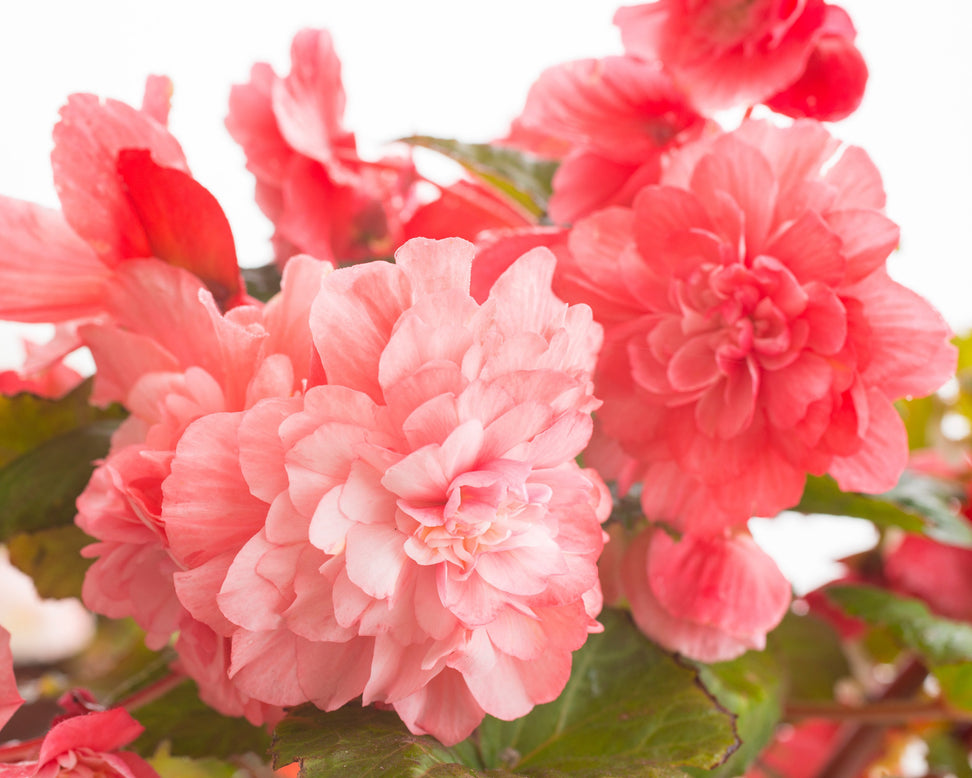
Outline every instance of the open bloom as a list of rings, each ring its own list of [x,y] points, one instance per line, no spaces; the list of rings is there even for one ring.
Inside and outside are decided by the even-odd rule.
[[[906,432],[892,400],[935,390],[952,372],[956,358],[945,322],[923,299],[889,279],[883,264],[899,238],[896,226],[883,215],[884,195],[878,173],[862,149],[840,147],[821,124],[804,120],[785,130],[757,122],[674,153],[660,185],[643,188],[631,209],[609,208],[577,224],[569,236],[570,256],[560,288],[566,299],[590,302],[607,332],[596,379],[604,405],[597,415],[601,429],[631,461],[623,469],[628,480],[643,480],[642,505],[649,519],[670,521],[681,530],[713,530],[743,522],[752,515],[771,515],[798,502],[806,473],[831,473],[844,491],[881,492],[893,487],[907,462]]]
[[[299,32],[292,42],[290,74],[280,78],[266,62],[254,65],[249,83],[233,87],[226,126],[246,154],[248,168],[256,178],[256,202],[276,227],[273,239],[277,262],[282,264],[295,253],[308,253],[322,259],[339,262],[390,256],[402,240],[404,223],[416,205],[414,186],[418,176],[408,156],[387,156],[375,162],[360,158],[354,135],[343,126],[345,99],[340,64],[328,32],[308,29]]]
[[[195,620],[176,597],[172,576],[179,566],[172,558],[162,519],[162,487],[180,438],[191,421],[208,414],[241,410],[268,396],[287,396],[300,390],[321,367],[313,353],[306,322],[310,303],[322,276],[331,266],[308,257],[297,257],[285,268],[282,292],[265,305],[242,305],[222,314],[210,293],[190,273],[150,260],[131,262],[118,272],[104,302],[113,315],[108,322],[83,326],[80,335],[90,348],[98,369],[92,397],[98,402],[121,402],[132,414],[114,434],[110,454],[99,464],[78,501],[77,525],[98,541],[84,549],[84,556],[97,558],[86,574],[83,591],[86,606],[114,618],[133,617],[145,631],[148,644],[156,649],[179,631],[178,651],[183,669],[198,682],[203,699],[223,712],[261,721],[274,714],[264,706],[241,696],[225,679],[225,660],[229,650],[211,628]]]
[[[36,761],[13,763],[0,767],[0,773],[8,778],[91,778],[95,776],[107,778],[159,778],[158,773],[137,754],[117,750],[133,741],[144,729],[122,707],[106,711],[93,712],[64,719],[53,726],[44,738]]]
[[[844,11],[818,0],[658,0],[650,3],[618,9],[615,19],[628,54],[661,62],[701,110],[708,111],[767,102],[785,92],[772,107],[790,115],[829,120],[845,117],[860,103],[868,73],[853,43],[855,31]]]
[[[573,461],[589,440],[594,401],[590,377],[601,335],[586,306],[568,307],[549,292],[555,258],[544,250],[526,254],[501,277],[482,306],[468,295],[473,246],[463,241],[412,239],[396,253],[396,264],[372,263],[338,270],[326,277],[311,308],[310,329],[328,381],[299,396],[268,397],[244,412],[211,414],[191,424],[181,438],[163,492],[162,522],[180,570],[174,576],[180,600],[199,619],[232,642],[230,677],[245,694],[280,707],[309,701],[331,710],[356,697],[392,705],[411,729],[453,744],[468,735],[486,713],[510,720],[559,695],[570,673],[571,653],[585,641],[601,605],[595,562],[604,542],[600,523],[610,507],[602,481]]]
[[[664,647],[702,662],[717,662],[732,659],[750,649],[763,650],[766,634],[778,624],[788,609],[791,598],[790,585],[772,559],[758,547],[748,533],[723,533],[700,537],[686,532],[677,542],[662,529],[650,527],[639,534],[625,552],[620,568],[622,589],[630,604],[634,620],[643,632]]]

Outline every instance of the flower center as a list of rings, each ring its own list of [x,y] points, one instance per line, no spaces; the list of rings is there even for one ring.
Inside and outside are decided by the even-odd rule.
[[[480,555],[516,545],[518,537],[542,516],[552,495],[548,487],[524,482],[529,466],[523,463],[495,462],[486,469],[461,474],[454,479],[443,503],[421,506],[405,500],[398,500],[399,507],[417,522],[404,546],[406,553],[419,564],[429,565],[447,562],[467,574],[472,572]]]

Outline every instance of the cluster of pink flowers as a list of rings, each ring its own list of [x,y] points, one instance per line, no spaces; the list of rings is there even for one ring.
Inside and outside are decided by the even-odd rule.
[[[907,435],[892,402],[938,389],[955,368],[948,326],[927,302],[888,278],[884,263],[898,242],[898,227],[884,215],[885,197],[879,173],[862,148],[843,146],[821,122],[848,115],[861,102],[867,73],[845,11],[822,3],[661,0],[617,11],[625,55],[554,66],[536,82],[506,142],[560,158],[550,210],[557,226],[510,229],[483,234],[479,280],[485,285],[526,245],[548,245],[559,257],[553,289],[567,301],[588,303],[606,332],[595,375],[595,392],[603,402],[586,462],[625,491],[636,489],[650,526],[623,552],[615,547],[601,565],[611,596],[627,598],[639,627],[661,644],[705,661],[727,659],[763,644],[765,634],[783,618],[790,588],[775,565],[749,538],[745,525],[752,515],[771,516],[799,501],[807,474],[831,474],[846,491],[881,492],[893,487],[907,462]],[[727,132],[703,112],[734,107],[750,109],[739,127]],[[757,103],[799,119],[789,124],[747,117]],[[622,547],[631,540],[619,531],[613,542]]]
[[[62,211],[0,200],[0,316],[60,326],[49,364],[83,344],[95,360],[94,402],[119,402],[130,412],[78,502],[77,524],[93,538],[83,600],[96,613],[136,620],[154,649],[174,639],[180,665],[213,708],[260,723],[277,721],[286,707],[308,702],[330,711],[356,699],[393,708],[410,729],[453,744],[468,736],[486,714],[512,720],[559,696],[570,674],[571,654],[597,629],[603,594],[626,599],[641,630],[666,647],[708,662],[761,646],[790,603],[790,586],[745,530],[750,515],[773,515],[799,501],[806,474],[831,473],[845,490],[881,491],[893,486],[907,460],[907,440],[893,400],[935,390],[955,368],[948,328],[928,304],[887,277],[884,262],[897,243],[898,229],[885,215],[881,178],[862,149],[842,146],[820,122],[854,110],[867,77],[847,14],[822,2],[662,0],[618,11],[625,54],[558,66],[541,75],[504,143],[560,159],[547,226],[542,227],[480,184],[462,181],[423,204],[408,156],[363,160],[343,123],[344,93],[330,36],[310,29],[296,35],[286,78],[259,64],[233,93],[227,127],[244,148],[262,209],[275,222],[275,259],[283,269],[282,290],[265,304],[246,295],[225,215],[195,179],[167,126],[169,83],[150,78],[141,110],[84,94],[71,97],[55,130],[54,173]],[[649,525],[632,538],[617,530],[602,559],[611,499],[603,478],[638,493]],[[704,111],[758,103],[801,119],[784,127],[751,119],[726,132]]]

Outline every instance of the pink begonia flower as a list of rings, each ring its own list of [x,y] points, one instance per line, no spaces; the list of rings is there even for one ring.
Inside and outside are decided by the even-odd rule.
[[[0,316],[13,321],[62,323],[105,316],[104,298],[117,270],[130,260],[153,257],[195,273],[211,290],[220,306],[227,309],[246,300],[229,224],[213,196],[189,175],[183,152],[162,121],[167,115],[169,80],[157,77],[148,79],[144,110],[88,94],[71,95],[54,130],[53,177],[62,208],[61,212],[14,199],[0,197],[0,282]]]
[[[345,97],[338,58],[328,31],[304,29],[295,36],[291,49],[291,72],[279,78],[268,63],[254,64],[249,83],[232,87],[226,125],[232,137],[243,147],[248,169],[256,178],[256,202],[275,226],[273,240],[277,262],[283,264],[292,254],[304,252],[326,260],[340,262],[389,257],[402,240],[403,224],[418,204],[413,187],[419,178],[409,157],[387,156],[374,163],[358,156],[354,135],[343,127]]]
[[[571,655],[598,626],[594,618],[602,605],[595,566],[611,501],[598,475],[573,461],[591,435],[591,375],[602,334],[585,306],[567,306],[549,292],[555,258],[542,249],[523,256],[500,277],[482,306],[468,295],[473,246],[465,241],[412,239],[396,253],[396,264],[372,263],[338,270],[326,277],[311,308],[310,329],[328,381],[299,395],[267,398],[243,412],[209,414],[190,425],[179,442],[163,492],[162,524],[181,570],[174,575],[178,597],[194,616],[231,641],[230,676],[243,693],[280,707],[309,701],[332,710],[361,695],[364,703],[391,704],[411,730],[454,744],[468,735],[486,713],[510,720],[559,695],[570,673]]]
[[[615,16],[627,54],[662,63],[699,108],[705,112],[762,103],[792,87],[795,91],[779,99],[779,106],[792,115],[803,115],[823,120],[840,118],[859,104],[867,73],[832,50],[837,43],[842,52],[853,51],[853,26],[849,32],[835,21],[823,0],[658,0],[650,3],[620,8]],[[795,114],[785,110],[800,103],[804,112]],[[818,95],[806,90],[815,87],[823,89]]]
[[[80,328],[98,367],[93,395],[96,402],[121,402],[131,414],[115,434],[109,456],[99,465],[78,501],[77,524],[98,542],[86,548],[83,555],[97,558],[85,576],[83,595],[87,607],[114,618],[133,617],[146,632],[149,646],[160,647],[177,631],[181,667],[198,682],[203,699],[223,712],[261,722],[280,713],[239,694],[224,676],[228,645],[211,628],[195,620],[176,596],[172,576],[181,567],[172,557],[162,518],[162,483],[169,474],[171,460],[186,427],[201,416],[245,409],[268,397],[286,397],[301,390],[314,374],[323,373],[306,324],[311,302],[329,265],[308,257],[295,257],[285,270],[281,293],[264,306],[239,306],[222,315],[211,294],[191,273],[152,260],[132,261],[119,270],[105,300],[111,321]]]
[[[24,701],[19,693],[13,667],[13,659],[10,647],[10,634],[0,625],[0,729],[4,726]]]
[[[623,465],[615,455],[602,474],[643,482],[642,505],[647,516],[685,531],[716,531],[756,515],[771,516],[800,500],[806,474],[830,473],[844,491],[882,492],[894,486],[908,459],[906,432],[892,401],[905,396],[926,394],[938,388],[954,370],[956,355],[946,323],[926,301],[888,278],[884,260],[897,244],[898,228],[883,215],[884,194],[878,172],[861,148],[841,146],[820,124],[805,119],[784,130],[762,122],[746,122],[736,131],[689,146],[673,155],[660,184],[642,189],[631,208],[608,208],[578,223],[571,232],[558,288],[564,299],[590,304],[606,332],[596,379],[604,405],[598,412],[599,429],[621,447]]]
[[[643,184],[656,183],[661,172],[663,152],[699,135],[706,123],[693,109],[668,75],[653,63],[645,63],[631,57],[611,57],[568,62],[547,69],[531,87],[524,107],[507,142],[541,153],[550,146],[547,138],[558,139],[570,148],[554,175],[549,211],[555,223],[567,224],[608,205],[627,205]]]
[[[702,662],[717,662],[732,659],[751,649],[762,650],[765,646],[765,636],[783,619],[791,600],[790,585],[772,559],[758,547],[748,534],[738,533],[702,536],[686,533],[677,542],[662,529],[648,528],[637,536],[626,551],[621,566],[621,582],[635,621],[639,628],[661,646]]]
[[[158,773],[137,754],[117,750],[132,741],[145,729],[122,708],[115,708],[106,711],[94,712],[67,718],[54,725],[44,738],[37,761],[12,763],[0,765],[0,774],[5,778],[141,778],[159,778]]]

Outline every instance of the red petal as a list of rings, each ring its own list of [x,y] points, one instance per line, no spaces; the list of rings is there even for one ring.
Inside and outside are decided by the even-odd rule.
[[[61,120],[54,128],[54,147],[51,157],[55,183],[65,218],[72,228],[110,265],[126,258],[150,256],[151,252],[141,220],[135,212],[118,175],[117,164],[118,151],[127,148],[147,149],[160,165],[188,171],[181,147],[164,127],[147,114],[115,100],[102,101],[92,94],[74,94],[61,111]]]
[[[134,211],[143,227],[152,255],[170,264],[188,270],[204,281],[221,308],[226,309],[240,293],[242,286],[231,229],[221,208],[211,193],[183,171],[162,166],[154,162],[149,151],[144,149],[124,149],[119,152],[117,166]]]

